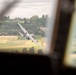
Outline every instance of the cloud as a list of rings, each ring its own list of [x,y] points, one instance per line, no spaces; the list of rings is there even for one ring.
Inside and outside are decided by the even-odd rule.
[[[5,14],[11,17],[12,18],[19,17],[24,18],[25,17],[29,18],[34,15],[42,16],[44,14],[45,15],[47,15],[45,14],[50,15],[52,8],[52,0],[23,0],[18,4],[16,4],[8,14]]]
[[[47,2],[51,2],[53,0],[23,0],[20,2],[27,3],[36,3]]]

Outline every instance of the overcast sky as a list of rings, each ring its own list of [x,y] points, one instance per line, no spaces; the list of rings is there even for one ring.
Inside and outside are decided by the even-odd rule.
[[[29,18],[33,16],[34,15],[38,15],[40,17],[44,14],[45,15],[49,15],[50,17],[52,12],[53,6],[53,4],[54,0],[21,0],[20,3],[16,4],[17,5],[13,7],[11,11],[7,14],[6,15],[10,16],[12,18],[19,17],[24,18],[25,17]],[[13,1],[11,0],[0,0],[0,11],[3,7],[3,1]]]

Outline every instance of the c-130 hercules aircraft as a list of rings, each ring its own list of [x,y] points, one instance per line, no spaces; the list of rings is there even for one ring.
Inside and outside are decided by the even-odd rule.
[[[39,44],[37,40],[35,40],[34,35],[35,34],[29,34],[26,30],[26,28],[25,30],[19,22],[18,24],[23,31],[24,32],[24,36],[21,32],[19,32],[22,37],[24,37],[29,40],[33,40],[31,41],[34,42],[36,44],[42,49],[41,45]]]

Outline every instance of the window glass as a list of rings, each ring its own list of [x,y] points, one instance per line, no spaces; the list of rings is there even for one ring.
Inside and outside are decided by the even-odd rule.
[[[0,20],[0,51],[16,52],[27,53],[34,53],[41,54],[39,53],[43,54],[45,52],[45,48],[47,51],[48,49],[46,49],[47,44],[47,43],[46,39],[48,35],[52,34],[53,28],[53,24],[54,16],[55,14],[53,13],[57,11],[56,10],[55,8],[58,6],[56,6],[57,0],[20,0],[20,2],[16,3],[11,9],[9,12],[4,15],[3,16]],[[13,2],[15,0],[0,0],[0,14],[1,12],[8,4]],[[51,26],[51,27],[50,31],[51,30],[50,34],[49,34],[46,36],[47,33],[50,33],[48,31],[50,27]],[[49,21],[51,22],[52,20],[52,22],[50,25]]]

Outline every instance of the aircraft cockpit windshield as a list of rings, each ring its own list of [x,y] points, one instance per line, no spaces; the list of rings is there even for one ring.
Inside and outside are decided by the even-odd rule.
[[[0,0],[0,15],[1,19],[0,17],[0,51],[9,52],[16,52],[20,53],[18,52],[25,53],[38,53],[42,54],[44,53],[47,46],[47,37],[46,35],[49,29],[48,25],[48,21],[53,19],[54,18],[53,14],[54,12],[54,8],[56,11],[55,7],[56,9],[57,0],[19,0],[19,1],[18,3],[16,2],[14,6],[13,4],[11,7],[11,3],[14,1],[18,1],[18,0],[4,0]],[[8,5],[9,9],[10,8],[9,12],[5,13],[5,14],[3,13],[2,12]],[[53,29],[53,25],[51,23],[51,30],[50,34],[51,34]],[[1,17],[1,13],[2,13],[2,15],[4,16]]]

